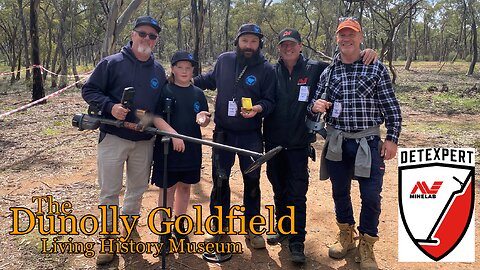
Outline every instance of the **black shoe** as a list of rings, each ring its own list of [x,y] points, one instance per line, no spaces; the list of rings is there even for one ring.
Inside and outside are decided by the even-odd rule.
[[[187,234],[181,233],[179,232],[174,229],[173,231],[173,235],[176,242],[177,243],[183,243],[184,250],[185,249],[188,247],[188,243],[190,243],[189,236]],[[184,241],[181,241],[182,240]]]
[[[301,264],[305,263],[306,259],[305,255],[304,254],[304,243],[300,242],[289,243],[290,254],[291,252],[290,260],[295,263]]]
[[[275,234],[271,235],[267,234],[266,239],[267,237],[267,243],[271,245],[273,245],[279,243],[280,243],[285,240],[288,236],[288,235],[280,233],[276,228],[275,230]]]

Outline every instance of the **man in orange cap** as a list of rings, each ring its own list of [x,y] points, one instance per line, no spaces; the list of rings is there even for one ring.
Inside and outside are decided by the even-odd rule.
[[[282,146],[283,150],[267,162],[266,172],[274,193],[276,228],[276,233],[267,235],[267,243],[272,245],[283,241],[288,238],[289,242],[290,260],[295,263],[303,264],[307,260],[304,253],[306,232],[306,217],[307,213],[306,198],[309,182],[308,158],[310,154],[315,155],[311,150],[311,143],[315,141],[315,134],[310,132],[306,124],[307,106],[314,94],[321,74],[329,64],[306,58],[302,53],[302,40],[300,32],[293,28],[285,28],[279,33],[277,46],[279,57],[278,62],[274,65],[276,77],[275,106],[271,114],[265,117],[263,124],[264,139],[266,152],[278,146]],[[288,231],[290,224],[288,218],[284,220],[280,229],[278,221],[289,214],[288,206],[293,206],[295,216],[294,225],[296,234],[289,235],[281,233]],[[362,53],[365,64],[369,64],[375,60],[377,55],[373,50],[367,49]]]
[[[399,104],[395,96],[387,68],[378,61],[370,65],[364,65],[360,56],[363,34],[361,26],[355,18],[350,17],[341,21],[337,28],[336,39],[340,54],[321,75],[316,94],[308,109],[313,115],[326,112],[327,138],[322,155],[320,179],[325,180],[329,178],[332,184],[332,195],[334,200],[337,224],[340,230],[336,243],[329,248],[329,256],[338,259],[345,257],[348,251],[355,248],[355,222],[350,194],[352,178],[358,180],[361,197],[361,206],[357,255],[356,261],[360,263],[360,269],[378,269],[373,250],[373,245],[378,239],[378,227],[381,208],[381,194],[385,169],[384,160],[395,158],[402,120]],[[384,143],[380,138],[380,125],[385,122],[387,131]]]

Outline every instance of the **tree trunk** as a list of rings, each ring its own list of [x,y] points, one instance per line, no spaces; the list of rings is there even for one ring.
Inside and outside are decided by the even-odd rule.
[[[428,25],[427,16],[424,16],[424,25],[423,42],[424,40],[423,49],[423,59],[424,61],[428,53]]]
[[[43,9],[44,15],[44,17],[47,23],[48,31],[48,40],[47,55],[44,62],[44,65],[46,69],[49,69],[51,60],[52,49],[53,47],[52,42],[53,44],[53,35],[52,31],[53,27],[52,18],[50,18],[49,19],[48,14],[46,9]],[[48,72],[44,72],[43,75],[43,80],[45,81],[47,76],[49,73]]]
[[[205,11],[206,11],[204,7],[203,0],[191,0],[192,17],[194,30],[194,50],[193,57],[198,61],[198,65],[194,72],[194,77],[202,73],[202,69],[200,55],[200,51],[203,46],[202,46],[204,27],[204,21]]]
[[[478,59],[478,51],[477,34],[476,15],[473,4],[473,1],[470,1],[470,10],[472,21],[471,29],[472,37],[472,57],[471,61],[467,75],[473,75],[476,63]]]
[[[22,36],[25,53],[25,67],[28,68],[31,66],[30,59],[28,42],[27,35],[27,29],[24,15],[23,10],[23,0],[17,0],[19,7],[19,16],[21,20],[22,32]],[[26,75],[25,79],[28,81],[31,77],[30,73],[30,69],[26,69]]]
[[[210,56],[209,58],[213,59],[215,56],[213,42],[213,32],[212,28],[213,28],[211,16],[212,15],[211,4],[211,0],[208,0],[207,3],[208,12],[209,28],[208,36],[209,52]]]
[[[231,0],[227,0],[226,3],[226,15],[224,31],[225,37],[225,51],[228,51],[229,49],[229,44],[230,46],[231,41],[228,35],[229,23],[229,16],[230,10]]]
[[[182,26],[181,21],[182,17],[181,13],[181,9],[180,8],[177,12],[177,49],[179,50],[183,50],[182,44],[183,46],[182,35]]]
[[[414,10],[410,9],[408,24],[407,34],[406,51],[406,62],[404,68],[406,70],[410,70],[411,62],[412,64],[412,38],[411,38],[413,15],[413,11]],[[412,5],[412,0],[409,0],[409,4]]]
[[[128,6],[123,13],[119,16],[120,12],[123,8],[124,4],[124,0],[115,0],[112,5],[109,12],[107,22],[107,27],[101,53],[102,58],[112,54],[115,48],[115,44],[119,35],[121,34],[131,16],[137,9],[144,0],[132,0]]]
[[[38,16],[38,12],[40,0],[30,0],[30,35],[32,47],[32,60],[34,65],[40,65],[40,57],[38,29],[38,22],[37,24]],[[32,100],[34,101],[43,98],[45,94],[41,72],[41,69],[38,67],[34,67],[33,70]]]
[[[73,1],[71,16],[71,23],[70,38],[72,47],[71,50],[71,57],[72,71],[74,75],[75,82],[78,82],[74,85],[78,88],[81,88],[82,84],[78,83],[79,79],[80,81],[76,67],[76,49],[74,45],[75,43],[74,32],[75,34],[75,26],[76,24],[74,23],[75,19],[77,3],[76,0]]]
[[[394,45],[396,33],[397,29],[395,28],[389,32],[387,44],[387,59],[389,62],[389,67],[390,71],[392,74],[392,84],[395,84],[397,76],[395,68],[393,65]]]
[[[19,51],[17,67],[16,72],[15,81],[19,81],[20,79],[21,68],[22,56],[22,50]]]
[[[52,62],[52,68],[51,70],[55,71],[56,68],[59,51],[59,46],[57,46],[55,50],[54,55]],[[58,76],[53,74],[51,74],[51,86],[49,87],[53,88],[57,87],[57,80]]]
[[[66,29],[66,20],[69,4],[65,3],[61,3],[59,9],[59,16],[60,16],[58,36],[57,41],[57,45],[59,49],[60,57],[60,72],[58,73],[60,76],[58,88],[61,89],[67,86],[67,58],[65,46],[64,41]]]

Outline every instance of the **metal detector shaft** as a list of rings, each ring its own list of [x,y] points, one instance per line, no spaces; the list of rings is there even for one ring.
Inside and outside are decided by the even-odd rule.
[[[252,156],[258,158],[263,156],[263,154],[261,153],[256,152],[240,148],[230,146],[213,142],[192,137],[180,134],[177,134],[164,131],[158,129],[153,127],[148,127],[144,129],[144,132],[152,134],[162,135],[177,138],[183,139],[183,140],[206,145],[211,146],[214,148],[216,148],[245,155],[250,156]]]
[[[180,134],[163,131],[153,127],[147,127],[143,128],[135,123],[118,120],[108,119],[103,118],[95,116],[83,114],[76,114],[72,121],[72,125],[79,128],[81,130],[94,130],[98,128],[100,124],[104,124],[113,126],[121,128],[125,128],[154,135],[160,135],[167,136],[184,140],[200,144],[208,145],[212,147],[249,156],[252,156],[258,158],[263,156],[264,154],[240,148],[230,146],[196,138]]]
[[[260,167],[260,165],[266,162],[283,149],[280,145],[264,154],[240,148],[217,143],[188,136],[180,134],[177,134],[159,130],[159,129],[152,127],[144,127],[135,123],[118,120],[107,119],[96,116],[84,114],[75,114],[72,120],[72,125],[79,128],[79,130],[94,130],[99,128],[100,124],[105,124],[121,128],[125,128],[141,132],[166,136],[183,139],[183,140],[206,145],[216,148],[248,156],[257,158],[245,171],[244,173],[249,173]]]

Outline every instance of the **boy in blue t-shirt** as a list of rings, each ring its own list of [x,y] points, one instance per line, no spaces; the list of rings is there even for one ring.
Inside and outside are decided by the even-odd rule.
[[[200,127],[204,127],[209,124],[211,115],[208,111],[208,105],[203,91],[192,84],[193,68],[197,63],[189,52],[179,51],[172,56],[171,63],[171,74],[168,79],[169,83],[163,88],[160,101],[156,115],[162,116],[154,118],[154,125],[161,130],[202,139]],[[155,142],[153,158],[154,163],[151,182],[160,188],[158,205],[163,207],[163,188],[167,188],[167,207],[171,208],[176,216],[185,215],[189,201],[191,184],[197,184],[200,180],[200,176],[202,157],[201,145],[176,138],[172,138],[169,147],[167,166],[167,187],[163,185],[164,165],[164,146],[161,141],[162,137],[158,136]],[[174,234],[177,240],[184,239],[189,242],[188,235],[183,235],[174,230]],[[185,229],[182,225],[180,230]]]

